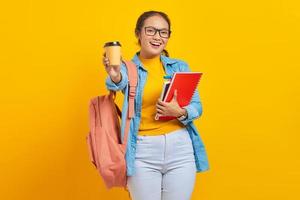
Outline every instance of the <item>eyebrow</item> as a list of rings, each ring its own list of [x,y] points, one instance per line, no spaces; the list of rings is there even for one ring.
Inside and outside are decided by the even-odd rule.
[[[144,27],[149,27],[160,30],[168,30],[170,29],[166,28],[159,29],[153,26],[146,26]]]

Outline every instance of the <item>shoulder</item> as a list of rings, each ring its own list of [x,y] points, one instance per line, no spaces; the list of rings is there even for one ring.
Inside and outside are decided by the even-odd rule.
[[[176,71],[189,71],[189,67],[188,63],[184,60],[179,58],[174,58],[163,56],[162,55],[162,60],[163,60],[168,64],[173,65],[171,66],[176,68]]]

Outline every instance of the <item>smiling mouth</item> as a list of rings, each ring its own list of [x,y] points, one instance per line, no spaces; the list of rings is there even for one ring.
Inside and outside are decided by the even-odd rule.
[[[158,47],[162,44],[160,43],[154,42],[150,42],[151,45],[155,47]]]

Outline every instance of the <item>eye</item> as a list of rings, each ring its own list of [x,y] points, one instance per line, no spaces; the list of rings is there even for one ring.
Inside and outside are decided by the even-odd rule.
[[[147,32],[150,33],[154,33],[156,31],[153,29],[147,29]]]

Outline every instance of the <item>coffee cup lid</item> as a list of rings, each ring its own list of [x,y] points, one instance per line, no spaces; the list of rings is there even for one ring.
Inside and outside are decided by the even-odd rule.
[[[109,42],[105,43],[104,47],[111,46],[121,46],[120,42],[118,41],[112,41],[114,42]]]

